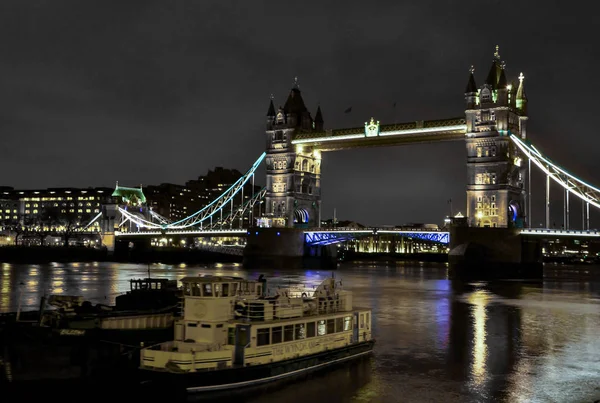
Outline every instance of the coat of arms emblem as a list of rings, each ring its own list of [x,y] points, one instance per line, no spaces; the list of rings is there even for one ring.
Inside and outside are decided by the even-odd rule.
[[[369,123],[365,122],[365,136],[368,137],[374,137],[379,135],[380,129],[379,131],[380,122],[378,121],[374,121],[374,120],[372,117]]]

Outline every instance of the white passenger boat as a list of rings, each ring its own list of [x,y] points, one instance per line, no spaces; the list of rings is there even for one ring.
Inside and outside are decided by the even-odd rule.
[[[176,322],[174,340],[141,349],[141,371],[146,383],[156,384],[162,389],[174,386],[191,392],[214,392],[253,386],[294,376],[369,354],[373,348],[371,308],[353,308],[351,291],[342,290],[341,283],[332,278],[326,279],[312,292],[277,289],[272,294],[266,291],[266,280],[254,281],[231,277],[187,277],[182,279],[184,291],[184,317]]]

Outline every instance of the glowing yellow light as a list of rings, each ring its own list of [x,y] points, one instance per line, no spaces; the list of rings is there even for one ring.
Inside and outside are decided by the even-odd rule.
[[[510,85],[509,83],[506,88],[507,88],[508,91],[511,91],[512,87],[511,83]]]
[[[302,153],[303,151],[303,145],[297,145],[296,150],[297,153]]]
[[[477,218],[481,219],[483,217],[483,213],[480,211],[478,211],[476,215],[477,217]]]
[[[320,150],[314,150],[313,155],[316,159],[320,159],[321,158],[321,154]]]

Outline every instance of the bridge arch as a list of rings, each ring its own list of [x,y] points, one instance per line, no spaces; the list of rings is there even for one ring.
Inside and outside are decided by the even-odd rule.
[[[302,208],[296,208],[294,211],[294,224],[297,225],[305,225],[309,223],[310,216],[307,210]]]

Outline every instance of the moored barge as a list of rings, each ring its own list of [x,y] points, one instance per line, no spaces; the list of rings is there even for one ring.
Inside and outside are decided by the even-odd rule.
[[[141,376],[145,384],[162,389],[174,387],[181,391],[210,394],[260,385],[293,377],[369,354],[373,348],[371,309],[353,307],[352,292],[342,289],[341,283],[332,278],[326,279],[311,293],[279,289],[271,295],[267,292],[265,280],[254,281],[228,277],[187,277],[182,279],[184,294],[183,317],[175,323],[174,340],[143,348],[140,352]]]

